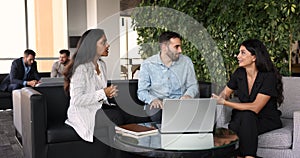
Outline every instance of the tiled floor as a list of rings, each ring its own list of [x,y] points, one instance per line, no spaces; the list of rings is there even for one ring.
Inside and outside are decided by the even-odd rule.
[[[15,137],[15,132],[13,124],[13,114],[12,110],[7,110],[9,111],[0,111],[0,158],[23,158],[22,148],[20,144],[18,142]]]

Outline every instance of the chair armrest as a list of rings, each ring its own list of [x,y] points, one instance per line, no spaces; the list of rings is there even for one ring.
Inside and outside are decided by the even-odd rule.
[[[231,114],[232,108],[222,105],[217,105],[216,110],[216,119],[215,117],[216,123],[216,127],[219,128],[228,128],[228,125],[231,118]]]
[[[21,106],[22,128],[22,138],[24,157],[39,158],[45,158],[46,156],[46,131],[47,123],[46,118],[47,120],[46,113],[46,103],[44,98],[42,94],[41,94],[37,91],[31,88],[27,87],[21,89],[21,100],[22,106]]]
[[[230,107],[229,107],[222,105],[217,105],[216,118],[216,127],[219,127],[228,128],[228,125],[231,119],[232,108]],[[228,100],[231,102],[240,102],[238,98],[236,97],[234,97]]]
[[[293,117],[293,123],[294,127],[293,134],[293,150],[299,150],[300,152],[300,111],[295,111]]]
[[[17,90],[13,90],[12,94],[13,106],[13,120],[14,126],[17,131],[22,137],[22,126],[21,121],[22,123],[21,119],[22,121],[21,114],[21,89],[15,89]]]

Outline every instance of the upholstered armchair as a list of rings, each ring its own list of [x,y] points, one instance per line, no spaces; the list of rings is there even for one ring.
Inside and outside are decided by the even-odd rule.
[[[282,128],[275,130],[259,135],[257,155],[264,158],[299,158],[300,152],[300,77],[283,77],[283,86],[284,90],[283,94],[284,96],[284,100],[283,104],[279,108],[282,113],[281,119],[283,124]],[[217,105],[216,127],[223,127],[228,128],[228,123],[230,119],[231,113],[231,109],[222,105]]]

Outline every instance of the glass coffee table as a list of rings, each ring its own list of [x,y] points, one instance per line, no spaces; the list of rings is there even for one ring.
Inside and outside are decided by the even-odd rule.
[[[116,147],[124,151],[130,152],[136,154],[140,156],[151,157],[195,157],[199,158],[212,157],[220,157],[224,158],[229,157],[233,157],[237,142],[238,142],[238,138],[235,133],[228,129],[222,128],[218,128],[212,133],[195,133],[173,134],[165,134],[157,133],[150,135],[139,137],[134,137],[127,135],[116,133],[114,140]]]

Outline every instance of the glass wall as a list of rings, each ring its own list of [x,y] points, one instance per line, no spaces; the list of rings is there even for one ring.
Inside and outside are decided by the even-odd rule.
[[[66,0],[42,0],[44,1],[36,0],[9,0],[9,1],[0,1],[0,19],[2,20],[0,32],[2,36],[1,40],[0,63],[1,66],[0,73],[9,73],[11,64],[13,60],[22,56],[25,49],[29,48],[35,51],[37,54],[36,58],[38,63],[38,70],[41,72],[50,72],[53,62],[58,59],[60,49],[68,49],[67,28],[67,15]]]
[[[23,52],[26,48],[26,34],[25,11],[25,4],[24,0],[10,0],[8,1],[0,1],[0,12],[1,26],[0,33],[2,37],[0,39],[1,46],[0,53],[0,63],[1,67],[0,69],[0,73],[8,73],[10,70],[11,63],[14,58],[17,58],[23,55]]]
[[[0,17],[2,23],[0,32],[2,36],[1,41],[0,62],[0,73],[9,73],[11,64],[13,60],[22,56],[25,49],[29,48],[33,50],[37,53],[36,59],[38,64],[38,70],[41,72],[50,72],[53,62],[58,59],[60,49],[68,49],[71,45],[70,41],[71,37],[79,37],[87,28],[87,12],[85,9],[87,6],[86,0],[42,0],[9,0],[9,1],[0,1]],[[140,64],[143,61],[139,53],[139,47],[137,44],[137,33],[132,29],[131,24],[132,22],[130,16],[117,16],[118,20],[120,17],[119,26],[110,30],[107,28],[107,34],[115,29],[119,29],[119,35],[110,36],[112,41],[116,43],[116,39],[120,37],[118,44],[112,45],[110,49],[112,52],[116,52],[117,58],[120,58],[120,63],[112,65],[120,68],[116,75],[122,79],[132,79],[132,73]],[[75,48],[69,48],[72,54],[75,50]],[[121,47],[118,49],[112,50],[117,47]],[[116,5],[116,10],[120,9]],[[115,54],[114,53],[109,55],[111,56]]]

